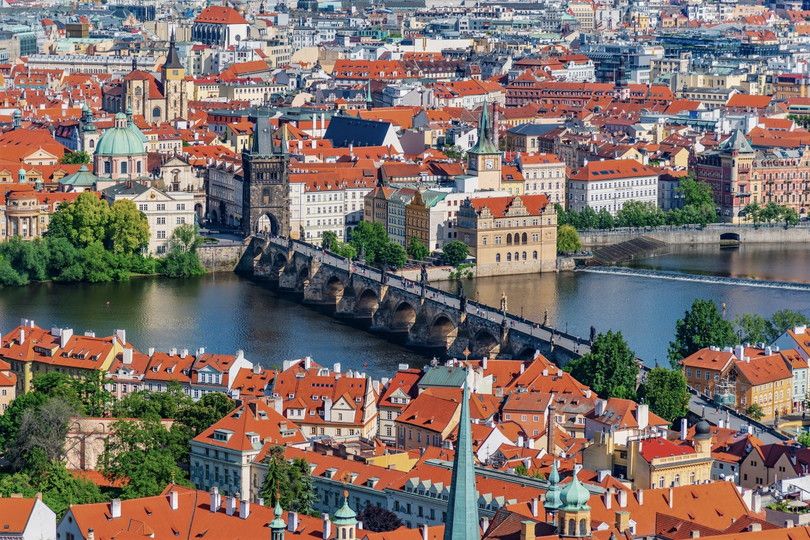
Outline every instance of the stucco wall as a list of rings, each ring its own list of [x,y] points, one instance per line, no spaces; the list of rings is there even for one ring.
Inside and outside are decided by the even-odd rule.
[[[233,271],[236,267],[245,249],[241,243],[230,243],[228,244],[216,244],[204,245],[198,248],[198,255],[202,263],[208,271]]]

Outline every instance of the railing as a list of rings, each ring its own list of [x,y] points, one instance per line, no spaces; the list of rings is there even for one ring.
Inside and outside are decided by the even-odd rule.
[[[504,325],[511,330],[560,346],[576,354],[587,352],[591,343],[587,340],[520,316],[504,313],[494,307],[467,299],[465,303],[465,311],[467,315],[481,318],[499,325]],[[276,245],[299,252],[319,262],[377,282],[383,283],[383,270],[361,263],[352,261],[326,250],[300,241],[277,237],[270,237],[269,241]],[[461,309],[462,301],[458,296],[425,284],[425,299],[435,302],[457,311]],[[385,284],[412,295],[421,296],[422,283],[385,271]]]

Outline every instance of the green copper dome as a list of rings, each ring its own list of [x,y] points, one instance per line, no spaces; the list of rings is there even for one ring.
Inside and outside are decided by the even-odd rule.
[[[283,530],[286,528],[286,524],[282,518],[283,511],[280,504],[280,501],[277,501],[275,506],[274,513],[275,518],[269,525],[272,530]]]
[[[141,131],[133,124],[128,116],[122,113],[117,113],[115,117],[115,126],[106,130],[99,140],[95,150],[95,155],[106,156],[122,156],[141,155],[146,153],[145,144],[145,137]]]
[[[65,185],[70,185],[76,187],[85,187],[92,188],[99,179],[99,178],[90,171],[86,164],[83,164],[78,172],[66,176],[59,180],[59,183]]]
[[[561,503],[566,510],[574,510],[587,509],[590,498],[590,492],[581,483],[577,477],[577,472],[575,472],[572,481],[561,491],[560,495]]]
[[[342,507],[335,512],[333,522],[336,525],[356,525],[357,521],[355,511],[348,505],[348,494],[347,490],[344,494],[344,502]]]

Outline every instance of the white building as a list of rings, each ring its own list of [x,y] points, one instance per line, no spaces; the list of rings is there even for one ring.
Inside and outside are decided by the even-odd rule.
[[[182,225],[193,225],[195,221],[195,207],[194,194],[190,192],[164,192],[137,182],[122,182],[104,190],[103,195],[111,204],[120,199],[132,200],[147,218],[150,232],[150,236],[147,251],[150,255],[163,255],[169,250],[170,240],[176,228]]]
[[[56,538],[56,515],[49,507],[42,502],[41,495],[34,498],[13,497],[7,498],[0,498],[0,506],[3,515],[2,520],[3,528],[0,537],[6,540],[51,540]]]
[[[605,160],[586,163],[583,167],[570,173],[567,188],[567,203],[570,210],[581,211],[588,206],[597,212],[606,209],[613,216],[629,201],[638,201],[656,206],[658,202],[658,172],[634,160]]]
[[[524,194],[528,195],[539,194],[546,194],[551,202],[565,206],[566,196],[566,166],[556,155],[543,153],[535,154],[522,153],[517,156],[518,167],[524,178]]]

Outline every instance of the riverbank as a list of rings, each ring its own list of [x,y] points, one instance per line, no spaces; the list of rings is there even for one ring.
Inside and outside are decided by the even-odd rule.
[[[606,230],[587,230],[579,231],[580,240],[583,246],[592,248],[625,242],[644,236],[673,245],[720,244],[722,239],[738,241],[744,244],[803,244],[810,243],[810,224],[804,223],[797,226],[786,228],[783,224],[765,225],[749,225],[711,224],[704,227],[698,226],[672,226],[641,228],[621,228]]]

